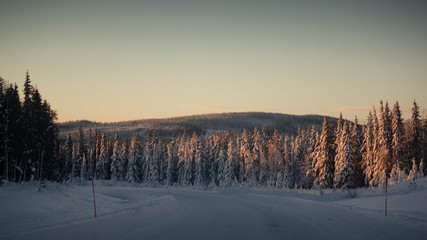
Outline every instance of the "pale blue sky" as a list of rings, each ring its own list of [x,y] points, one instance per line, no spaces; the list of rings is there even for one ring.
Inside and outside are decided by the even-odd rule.
[[[0,0],[0,76],[22,86],[26,69],[30,71],[31,79],[58,112],[60,121],[83,119],[99,121],[112,121],[177,116],[202,113],[240,111],[261,111],[297,114],[321,114],[338,116],[341,109],[346,118],[365,119],[371,106],[378,105],[380,99],[388,100],[392,105],[397,99],[404,109],[409,109],[414,98],[422,108],[427,108],[427,1],[221,1],[19,1]]]

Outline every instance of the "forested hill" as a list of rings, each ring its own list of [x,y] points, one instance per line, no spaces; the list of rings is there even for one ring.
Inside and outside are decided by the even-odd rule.
[[[90,129],[96,129],[105,133],[107,137],[112,139],[117,131],[122,139],[130,139],[135,133],[139,133],[143,138],[149,130],[156,130],[159,137],[166,139],[184,132],[191,135],[194,131],[198,134],[204,133],[209,134],[216,131],[225,130],[230,130],[236,132],[240,132],[244,129],[251,130],[256,127],[260,129],[267,125],[273,130],[276,129],[283,135],[293,135],[297,133],[298,128],[305,129],[310,128],[314,125],[320,131],[324,116],[314,115],[294,115],[274,113],[254,112],[246,112],[242,113],[225,113],[198,115],[160,119],[149,119],[130,121],[111,123],[100,123],[88,121],[77,121],[62,123],[59,126],[61,139],[65,139],[68,133],[71,133],[72,138],[76,138],[80,125],[85,132]],[[337,120],[327,117],[330,119]]]

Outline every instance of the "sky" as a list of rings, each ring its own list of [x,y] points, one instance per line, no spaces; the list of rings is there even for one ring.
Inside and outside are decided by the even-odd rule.
[[[106,122],[224,112],[260,111],[293,114],[312,114],[339,116],[340,110],[351,121],[356,114],[363,122],[373,105],[378,106],[381,99],[393,105],[398,100],[404,112],[404,117],[408,119],[413,101],[417,100],[424,118],[427,112],[427,1],[324,1],[214,0],[148,1],[126,0],[122,1],[0,0],[0,74],[6,81],[17,82],[21,89],[28,69],[32,82],[57,112],[59,122],[82,119]]]

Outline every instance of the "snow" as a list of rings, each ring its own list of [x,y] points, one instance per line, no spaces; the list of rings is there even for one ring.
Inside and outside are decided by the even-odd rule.
[[[92,188],[90,184],[83,186],[49,183],[39,192],[37,182],[20,185],[10,183],[0,188],[0,239],[194,239],[355,239],[425,239],[427,232],[427,178],[416,180],[415,185],[410,182],[400,183],[389,187],[388,196],[388,216],[384,217],[384,189],[380,188],[359,189],[351,194],[345,191],[286,190],[260,189],[252,189],[248,187],[234,187],[211,192],[185,188],[150,188],[138,185],[131,186],[105,181],[95,181],[97,219],[93,215]]]

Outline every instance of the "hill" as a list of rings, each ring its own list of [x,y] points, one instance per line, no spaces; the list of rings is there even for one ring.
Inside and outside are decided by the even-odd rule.
[[[314,115],[295,115],[275,113],[253,112],[245,112],[241,113],[225,113],[197,115],[159,119],[148,119],[129,121],[110,123],[103,123],[87,121],[76,121],[63,123],[59,124],[60,134],[60,138],[64,140],[69,132],[75,140],[80,125],[85,133],[90,129],[96,129],[105,133],[108,138],[112,138],[117,131],[122,139],[130,139],[136,132],[145,137],[148,131],[155,130],[160,138],[167,139],[185,132],[189,134],[195,132],[198,134],[209,134],[216,131],[229,130],[235,132],[241,132],[245,129],[250,130],[254,129],[255,127],[260,129],[266,125],[273,129],[277,129],[282,135],[292,135],[296,134],[299,128],[304,129],[310,128],[315,125],[316,129],[321,129],[323,118],[326,116]],[[336,118],[328,118],[336,122]]]

